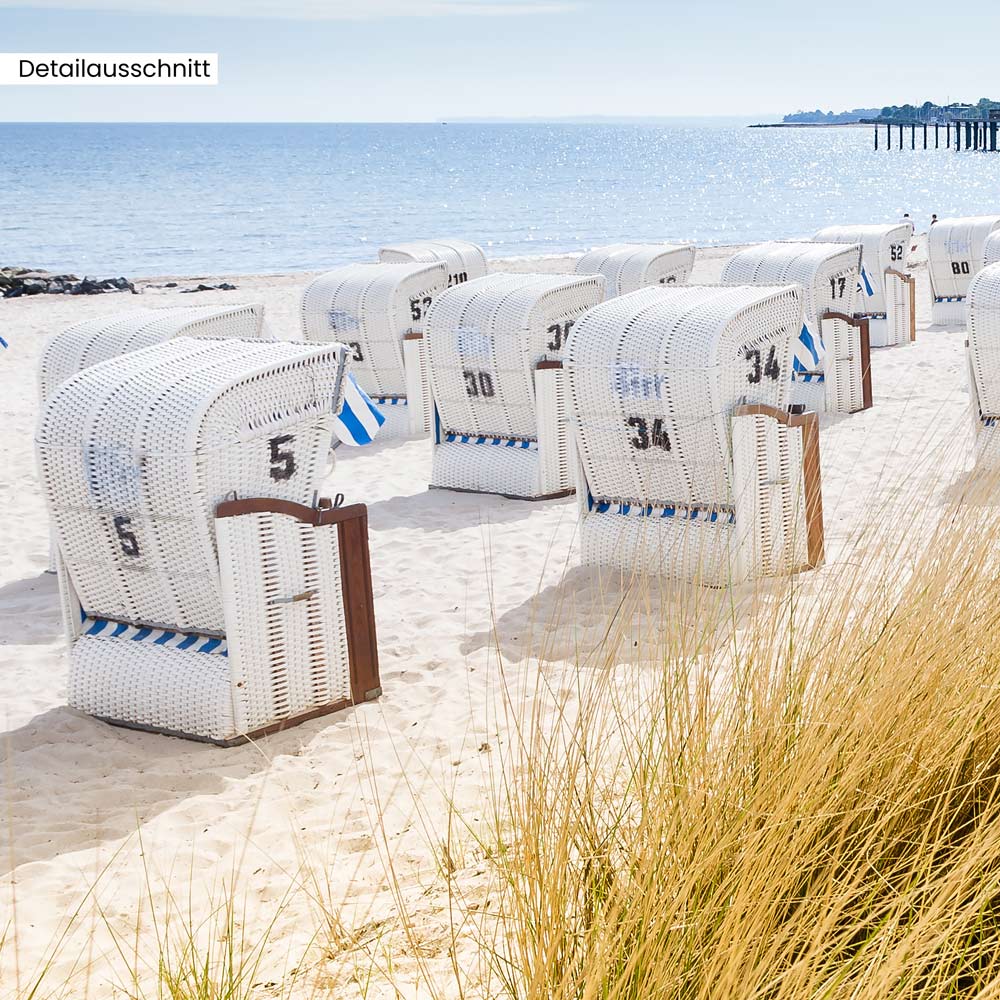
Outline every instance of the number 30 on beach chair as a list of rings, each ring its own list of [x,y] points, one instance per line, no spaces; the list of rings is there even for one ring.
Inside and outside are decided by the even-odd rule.
[[[603,297],[604,279],[598,276],[499,274],[455,286],[439,297],[428,314],[426,332],[435,417],[431,487],[498,494],[513,498],[537,500],[567,495],[573,491],[561,356],[572,325]]]

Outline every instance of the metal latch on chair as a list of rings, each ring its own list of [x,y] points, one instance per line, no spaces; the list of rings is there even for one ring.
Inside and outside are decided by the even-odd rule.
[[[296,603],[309,600],[317,594],[318,590],[314,588],[291,597],[281,598],[274,598],[269,600],[268,604],[272,605],[289,604]]]

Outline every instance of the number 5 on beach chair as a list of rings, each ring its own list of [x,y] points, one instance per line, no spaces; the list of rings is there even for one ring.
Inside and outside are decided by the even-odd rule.
[[[895,346],[915,341],[916,319],[915,277],[907,271],[907,253],[913,237],[913,226],[909,222],[885,225],[832,226],[821,230],[813,237],[816,242],[858,244],[862,245],[862,270],[855,309],[854,318],[868,320],[871,347]]]
[[[314,280],[305,291],[302,302],[302,323],[304,339],[312,343],[344,342],[350,348],[351,369],[361,389],[372,399],[379,413],[383,439],[429,435],[431,428],[431,410],[423,327],[425,316],[434,298],[446,289],[449,277],[445,262],[356,264],[334,270]]]
[[[568,429],[566,424],[564,378],[561,359],[566,337],[579,317],[603,298],[604,278],[555,275],[497,274],[456,286],[437,298],[427,318],[426,332],[435,417],[431,487],[471,492],[493,493],[517,499],[546,499],[572,493]]]
[[[789,241],[764,243],[746,248],[728,261],[722,275],[722,285],[771,285],[795,282],[803,288],[803,321],[801,330],[793,345],[791,401],[812,410],[849,413],[869,408],[872,402],[868,321],[854,316],[861,270],[861,245]]]
[[[582,316],[569,336],[565,363],[570,419],[576,441],[581,544],[583,563],[722,586],[813,567],[823,562],[823,526],[816,414],[787,412],[793,342],[803,322],[799,287],[780,287],[698,287],[642,290],[600,305]]]
[[[62,382],[88,366],[178,337],[261,339],[272,339],[264,323],[264,307],[260,304],[153,308],[120,312],[75,324],[51,339],[44,349],[39,368],[39,396],[42,407]],[[55,572],[54,544],[50,548],[49,572]]]
[[[330,439],[341,397],[347,353],[345,346],[179,338],[83,369],[55,390],[40,416],[37,445],[43,487],[55,529],[60,590],[69,649],[69,705],[112,723],[228,745],[379,694],[365,510],[362,504],[337,510],[315,498],[326,471]]]

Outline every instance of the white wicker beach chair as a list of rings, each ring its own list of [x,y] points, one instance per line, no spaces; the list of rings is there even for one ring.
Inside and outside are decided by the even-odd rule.
[[[585,563],[615,567],[624,572],[652,573],[718,586],[819,565],[823,560],[823,527],[817,414],[787,412],[794,342],[802,323],[802,294],[796,285],[775,288],[717,287],[648,288],[607,302],[587,312],[575,325],[566,348],[565,373],[577,453],[582,556]]]
[[[1000,262],[1000,228],[990,233],[986,238],[984,245],[984,268]]]
[[[966,298],[971,279],[986,264],[986,242],[991,233],[1000,229],[1000,216],[988,216],[945,219],[940,220],[928,231],[928,267],[932,298],[932,323],[963,329],[966,324]]]
[[[448,266],[448,287],[487,276],[488,268],[487,259],[482,248],[473,243],[460,240],[439,240],[410,242],[384,247],[379,251],[379,260],[388,263],[427,263],[442,261]]]
[[[179,337],[272,339],[264,324],[264,307],[260,304],[243,305],[146,308],[107,315],[73,325],[51,339],[44,349],[39,367],[40,400],[44,403],[60,383],[84,368],[123,354]]]
[[[994,263],[979,271],[969,283],[967,298],[968,322],[967,356],[970,376],[971,414],[974,428],[976,460],[977,467],[995,472],[1000,471],[1000,263]]]
[[[854,317],[861,266],[861,245],[789,241],[764,243],[746,248],[727,261],[722,277],[723,285],[777,285],[792,282],[800,284],[803,290],[803,322],[800,334],[794,345],[791,398],[793,403],[805,405],[807,409],[851,413],[868,408],[872,405],[868,322]]]
[[[868,319],[871,347],[895,346],[915,341],[916,321],[915,277],[907,270],[907,258],[913,235],[913,226],[909,222],[883,225],[830,226],[817,232],[814,237],[815,242],[861,244],[863,270],[859,287],[855,317]]]
[[[386,420],[379,433],[383,439],[427,435],[431,431],[431,410],[423,327],[424,319],[433,299],[447,288],[448,277],[445,262],[352,264],[320,276],[307,287],[302,300],[302,327],[305,341],[317,343],[341,342],[349,345],[351,370],[360,386],[368,394]]]
[[[54,390],[40,417],[37,444],[42,483],[56,534],[59,580],[70,653],[69,704],[109,722],[227,744],[378,694],[364,506],[325,511],[315,498],[326,471],[332,425],[345,375],[347,348],[271,342],[179,338],[86,368]]]
[[[603,297],[604,280],[601,276],[577,277],[562,275],[498,274],[453,287],[436,300],[427,318],[426,332],[435,415],[431,487],[490,493],[524,499],[547,499],[573,492],[561,359],[565,340],[575,321]]]
[[[179,337],[258,339],[273,339],[264,322],[264,307],[261,303],[239,305],[147,308],[116,313],[72,325],[52,338],[44,348],[38,370],[40,404],[44,405],[58,385],[84,368],[123,354]],[[54,540],[50,547],[48,572],[56,572]]]
[[[576,274],[603,274],[606,280],[605,292],[607,299],[653,285],[687,284],[694,266],[695,248],[693,244],[673,245],[654,245],[623,244],[593,249],[581,257],[576,266]]]

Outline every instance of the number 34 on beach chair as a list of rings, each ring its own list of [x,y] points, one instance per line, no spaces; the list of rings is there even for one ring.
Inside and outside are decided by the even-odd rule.
[[[179,338],[86,368],[54,390],[40,417],[37,445],[41,478],[55,531],[60,592],[70,651],[68,689],[70,706],[113,723],[227,745],[373,698],[380,694],[365,506],[341,507],[317,499],[345,386],[348,350],[345,346]]]
[[[641,290],[592,308],[573,328],[565,357],[570,420],[576,441],[582,562],[632,573],[660,575],[720,587],[818,566],[823,560],[823,524],[817,414],[788,411],[793,340],[802,326],[802,302],[798,286],[778,287],[697,287]]]

